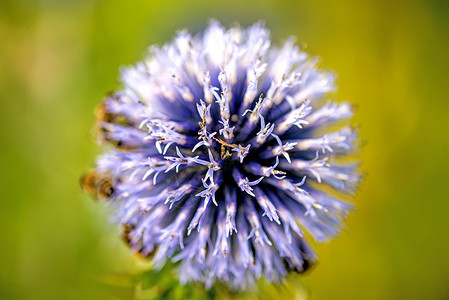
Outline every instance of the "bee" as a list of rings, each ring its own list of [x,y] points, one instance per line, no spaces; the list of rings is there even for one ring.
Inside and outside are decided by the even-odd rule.
[[[97,107],[95,111],[96,120],[95,123],[95,133],[99,141],[103,143],[104,142],[110,142],[110,137],[109,139],[107,135],[108,131],[107,129],[104,125],[104,123],[115,123],[116,119],[116,115],[112,113],[107,111],[106,103],[107,99],[99,105]]]
[[[100,124],[98,123],[105,122],[112,123],[115,121],[116,117],[116,115],[108,111],[106,103],[110,98],[106,98],[102,103],[97,106],[95,110],[95,114],[97,122],[97,126]]]
[[[120,234],[122,239],[126,244],[129,247],[131,247],[131,239],[130,235],[133,230],[135,229],[135,225],[129,224],[122,224],[120,227]],[[142,253],[143,249],[141,248],[133,254],[135,257],[143,259],[149,259],[153,257],[155,252],[157,248],[150,252],[151,253],[144,254]]]
[[[121,150],[132,150],[134,147],[125,143],[124,141],[112,138],[110,132],[114,130],[112,124],[123,126],[132,126],[131,122],[127,120],[125,116],[108,111],[107,104],[108,101],[114,101],[116,96],[113,94],[111,94],[96,108],[95,113],[96,119],[94,127],[95,135],[100,143],[106,144],[106,143],[118,148]]]
[[[131,239],[129,236],[131,232],[135,229],[135,226],[131,224],[122,224],[120,227],[120,234],[122,238],[123,241],[130,247]]]
[[[311,253],[308,246],[303,242],[299,241],[299,248],[303,261],[301,268],[299,268],[292,263],[287,258],[283,258],[282,261],[285,268],[288,272],[294,272],[298,274],[302,274],[305,273],[315,266],[316,262],[317,262],[316,259],[313,254],[309,254]]]
[[[80,184],[83,190],[91,195],[96,199],[110,199],[114,192],[114,188],[111,177],[105,174],[101,174],[93,171],[91,171],[83,175],[80,179]]]
[[[282,262],[285,268],[288,272],[294,272],[298,274],[302,274],[306,273],[309,270],[315,265],[315,261],[314,260],[310,260],[306,258],[303,258],[303,260],[302,269],[298,269],[297,267],[290,263],[284,258],[283,257]]]

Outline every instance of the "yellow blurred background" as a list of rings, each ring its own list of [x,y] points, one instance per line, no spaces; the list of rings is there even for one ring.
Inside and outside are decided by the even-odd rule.
[[[116,280],[117,276],[126,276],[149,266],[128,255],[126,247],[120,241],[104,207],[80,192],[78,181],[80,174],[90,168],[100,150],[92,136],[93,110],[107,92],[119,89],[119,67],[141,60],[149,45],[168,42],[179,29],[201,30],[212,17],[228,25],[236,21],[245,26],[262,19],[272,31],[272,40],[277,44],[292,34],[307,45],[307,52],[321,57],[320,67],[333,70],[338,76],[338,91],[330,97],[356,104],[355,124],[359,125],[362,148],[360,157],[365,178],[355,199],[356,210],[348,218],[345,231],[336,239],[323,245],[315,244],[320,260],[319,265],[298,281],[304,291],[295,298],[327,299],[449,299],[449,8],[448,1],[329,1],[277,1],[273,0],[221,1],[118,1],[50,1],[0,0],[0,7],[0,150],[0,299],[132,299],[136,294],[126,281]],[[236,297],[260,297],[256,294]]]

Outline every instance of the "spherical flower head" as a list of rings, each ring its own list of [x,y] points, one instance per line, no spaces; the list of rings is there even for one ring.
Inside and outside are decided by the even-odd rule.
[[[261,276],[270,281],[279,281],[290,271],[303,272],[316,260],[315,255],[305,240],[303,230],[319,241],[324,241],[337,234],[350,206],[335,197],[354,190],[359,179],[355,164],[346,163],[340,158],[353,151],[356,132],[350,127],[335,129],[334,123],[352,117],[350,104],[323,102],[323,96],[334,88],[334,75],[316,68],[316,59],[311,59],[289,39],[279,48],[271,45],[268,29],[260,23],[245,29],[237,27],[226,29],[216,22],[211,22],[204,32],[193,36],[186,31],[179,32],[173,42],[162,47],[152,47],[144,61],[122,71],[123,91],[109,95],[98,110],[98,132],[101,143],[112,145],[98,160],[96,170],[84,179],[85,186],[97,196],[108,200],[121,227],[123,237],[135,254],[152,259],[155,267],[161,267],[169,260],[179,263],[180,282],[200,281],[209,286],[217,280],[225,281],[233,288],[246,288]]]

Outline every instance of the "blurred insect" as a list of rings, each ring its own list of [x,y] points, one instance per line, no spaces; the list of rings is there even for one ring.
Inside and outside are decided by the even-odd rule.
[[[135,148],[127,144],[121,140],[116,139],[111,136],[114,130],[114,125],[129,126],[133,125],[122,115],[113,113],[108,111],[106,103],[109,99],[113,99],[117,96],[111,93],[107,97],[101,104],[96,107],[95,114],[96,118],[94,130],[95,135],[100,143],[105,144],[109,144],[122,150],[131,150]]]
[[[298,274],[302,274],[305,273],[315,266],[317,261],[315,256],[313,255],[308,254],[306,253],[311,253],[309,249],[308,250],[309,246],[302,242],[300,242],[299,245],[299,249],[301,253],[302,259],[303,259],[302,268],[298,269],[298,267],[297,267],[285,258],[282,259],[283,264],[285,268],[288,272],[294,272]]]
[[[100,174],[91,170],[80,178],[80,183],[83,190],[91,195],[96,199],[110,199],[114,192],[114,188],[112,183],[112,179],[108,176],[104,174]]]
[[[130,235],[135,228],[135,226],[131,224],[124,224],[120,225],[120,234],[123,241],[131,248],[136,248],[135,245],[131,245],[132,240],[130,236]],[[150,252],[146,254],[142,253],[143,249],[138,247],[137,249],[138,249],[134,254],[135,257],[142,258],[152,258],[157,248]]]
[[[291,264],[284,259],[282,261],[285,268],[288,272],[294,272],[298,274],[302,274],[307,272],[309,270],[315,265],[315,261],[304,258],[303,257],[303,262],[302,269],[299,269],[292,264]]]

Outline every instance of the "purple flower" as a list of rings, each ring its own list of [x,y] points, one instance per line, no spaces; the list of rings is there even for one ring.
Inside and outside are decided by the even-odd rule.
[[[268,281],[279,281],[290,271],[303,272],[317,259],[302,235],[305,229],[318,241],[324,241],[337,234],[344,217],[351,206],[338,200],[335,195],[353,192],[359,180],[355,164],[344,163],[340,158],[353,150],[356,133],[349,127],[329,129],[334,124],[353,115],[349,103],[323,103],[322,97],[334,88],[334,75],[316,68],[316,60],[310,58],[289,40],[280,48],[271,46],[268,30],[260,23],[245,29],[234,27],[227,29],[213,21],[204,32],[193,36],[186,31],[180,32],[171,44],[153,48],[143,61],[122,71],[123,90],[107,97],[99,110],[98,130],[101,143],[111,145],[98,160],[96,169],[89,182],[93,192],[113,207],[124,237],[133,252],[152,259],[157,268],[169,261],[179,262],[180,282],[203,281],[208,287],[217,279],[228,282],[232,288],[244,288],[263,275]],[[96,190],[107,187],[107,191]]]

